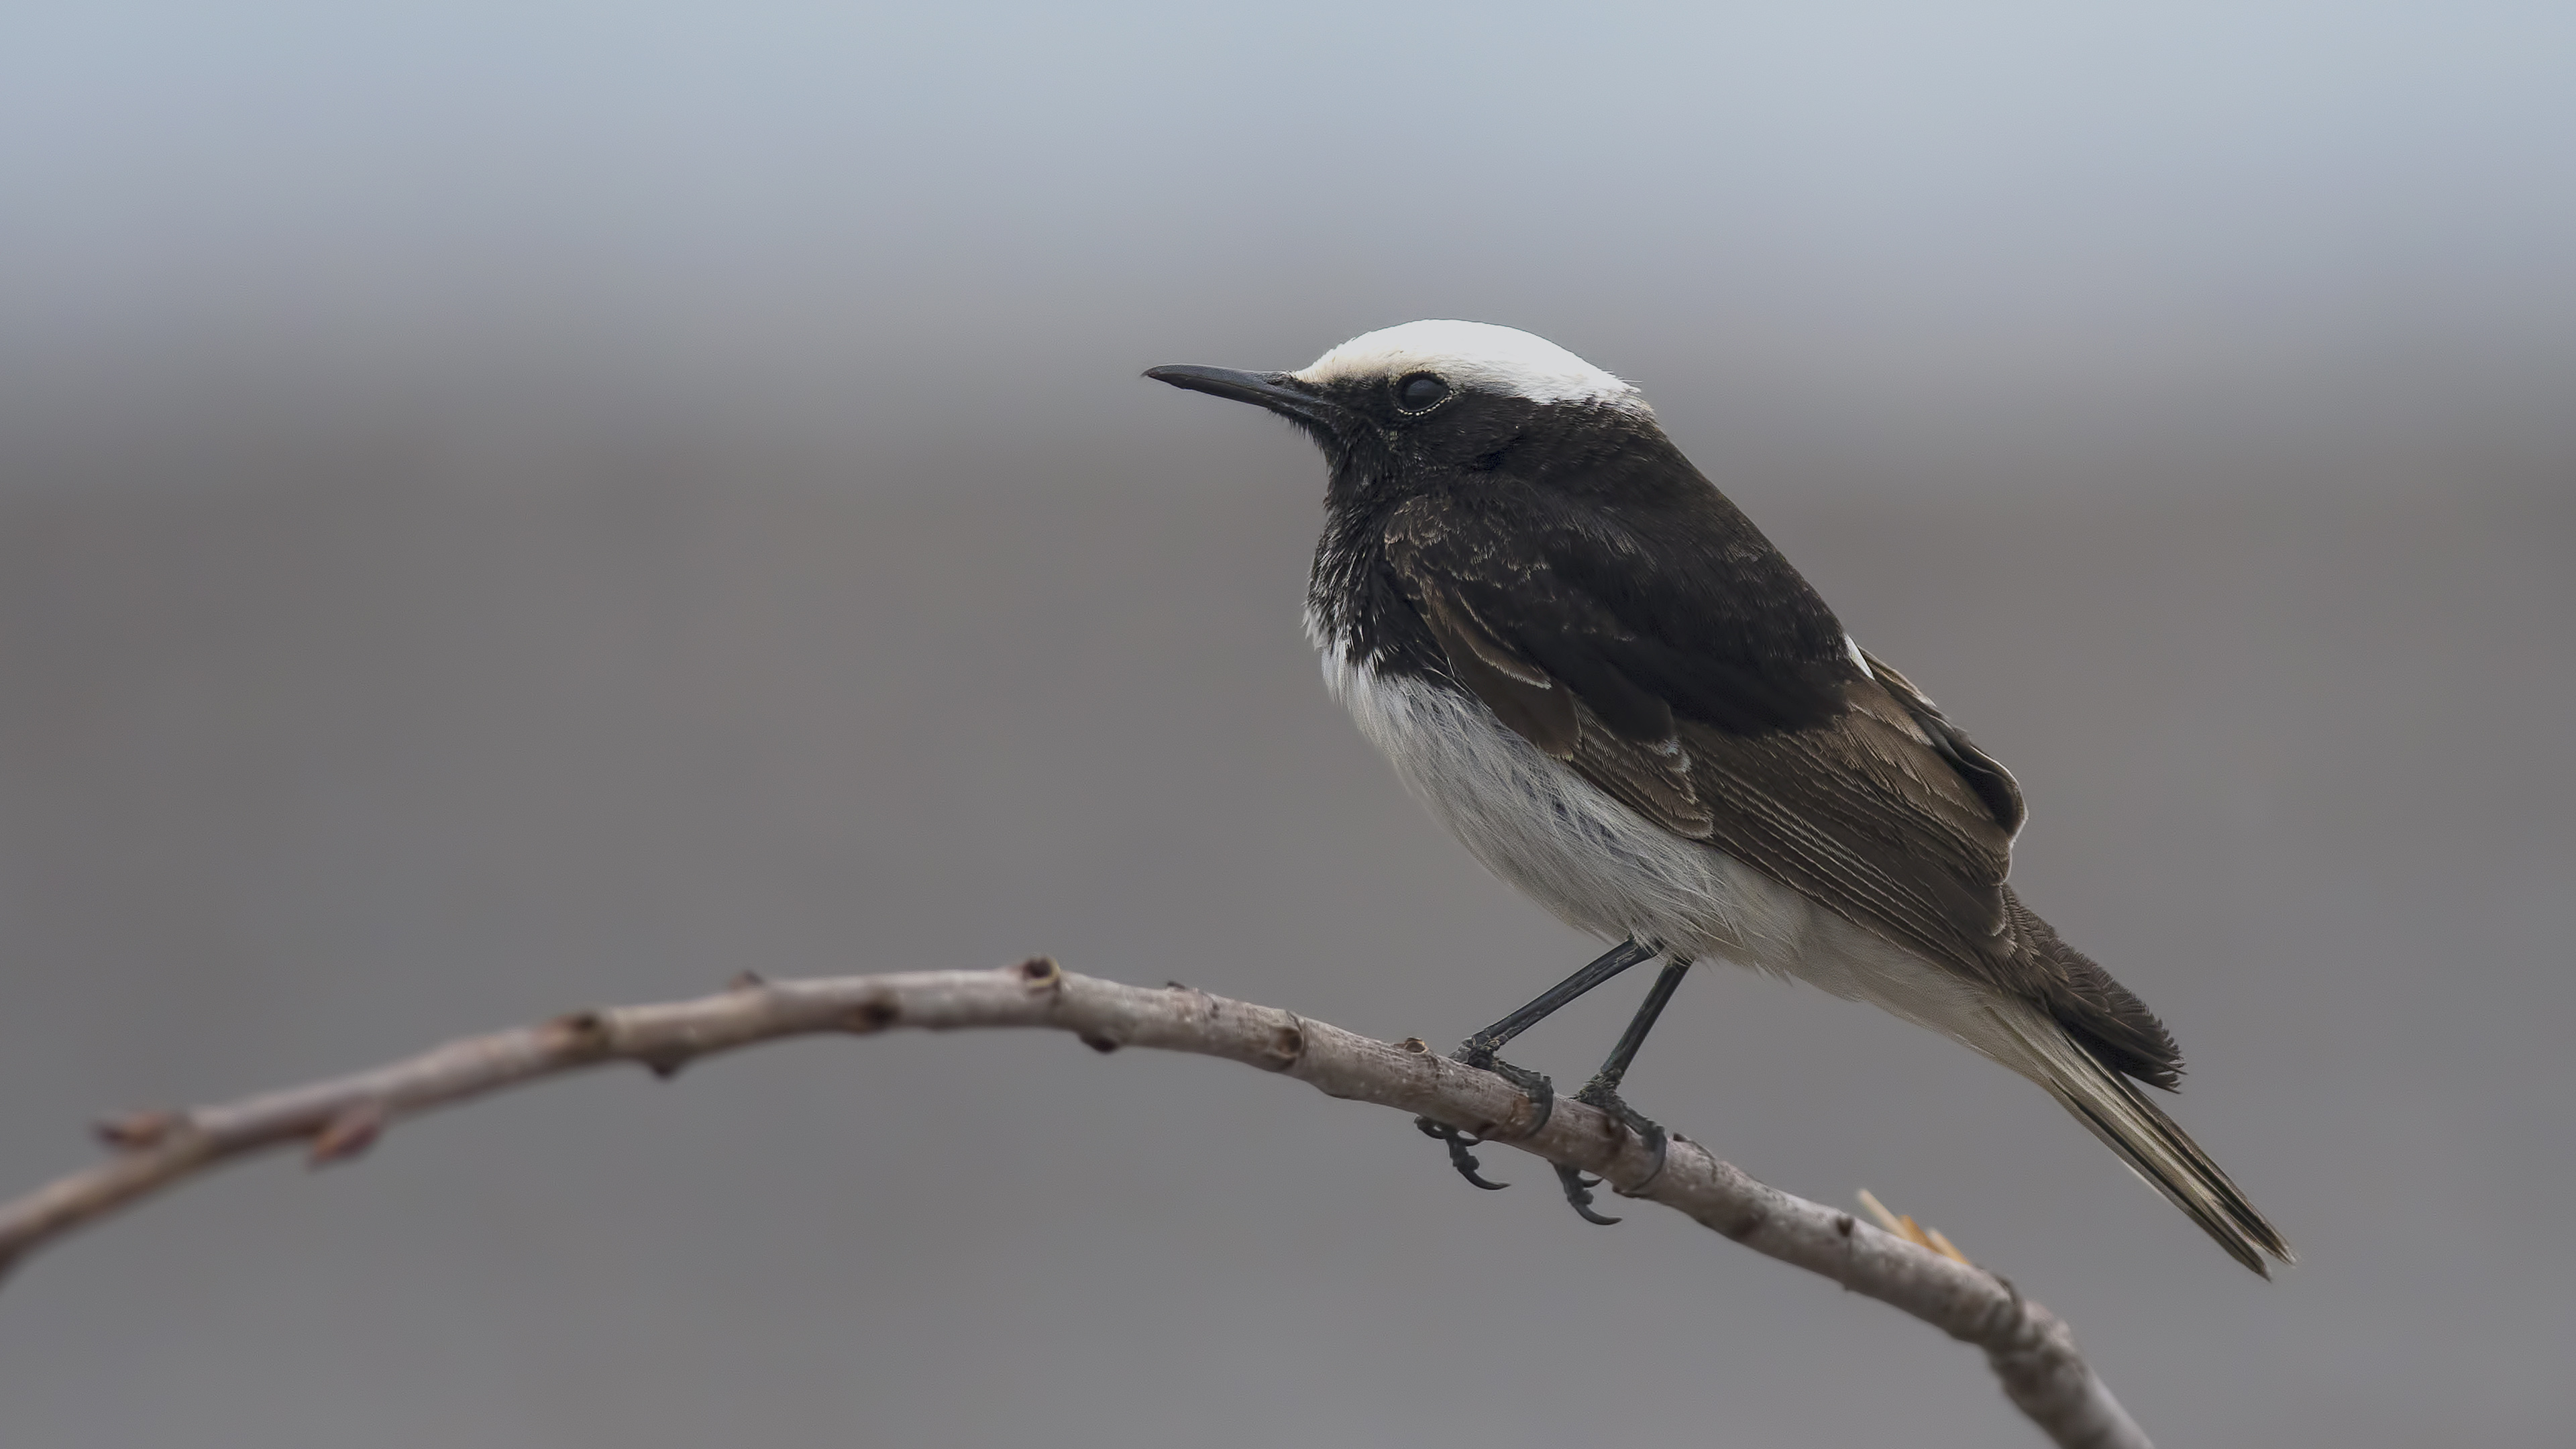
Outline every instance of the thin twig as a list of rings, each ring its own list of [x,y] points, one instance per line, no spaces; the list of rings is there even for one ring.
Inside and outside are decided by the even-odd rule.
[[[1925,1249],[1840,1211],[1772,1189],[1676,1134],[1660,1172],[1646,1144],[1618,1122],[1581,1103],[1561,1098],[1536,1133],[1527,1132],[1530,1100],[1499,1076],[1452,1062],[1415,1039],[1385,1043],[1286,1012],[1179,987],[1143,988],[1067,973],[1042,957],[1015,968],[766,982],[746,977],[718,996],[570,1014],[545,1023],[451,1042],[389,1066],[216,1106],[132,1115],[100,1126],[113,1158],[0,1206],[0,1271],[53,1240],[227,1160],[300,1141],[316,1165],[359,1155],[391,1124],[411,1114],[536,1079],[625,1060],[667,1076],[697,1057],[798,1034],[1039,1026],[1071,1032],[1102,1052],[1131,1045],[1222,1057],[1296,1078],[1328,1094],[1414,1113],[1601,1177],[1622,1194],[1663,1204],[1744,1245],[1898,1308],[1984,1350],[2008,1397],[2057,1444],[2084,1449],[2147,1449],[2148,1440],[2079,1355],[2065,1323],[1993,1274]]]

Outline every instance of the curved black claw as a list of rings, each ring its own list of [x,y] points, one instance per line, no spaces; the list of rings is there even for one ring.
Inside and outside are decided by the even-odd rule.
[[[1669,1148],[1668,1130],[1629,1107],[1612,1086],[1597,1078],[1576,1094],[1575,1100],[1596,1108],[1636,1133],[1643,1140],[1654,1157],[1654,1167],[1638,1185],[1640,1190],[1662,1172]],[[1587,1221],[1605,1225],[1621,1221],[1594,1213],[1590,1188],[1602,1185],[1598,1179],[1586,1180],[1576,1168],[1558,1164],[1556,1169],[1570,1205]],[[1636,1194],[1613,1188],[1625,1195]]]
[[[1426,1135],[1443,1141],[1447,1149],[1451,1165],[1467,1182],[1481,1189],[1500,1190],[1507,1187],[1507,1183],[1489,1181],[1481,1176],[1481,1164],[1469,1149],[1483,1141],[1446,1124],[1436,1122],[1428,1118],[1416,1117],[1415,1126]]]
[[[1554,1164],[1554,1169],[1560,1181],[1566,1200],[1583,1219],[1598,1225],[1615,1225],[1624,1219],[1599,1214],[1592,1207],[1594,1200],[1591,1189],[1602,1185],[1599,1178],[1588,1178],[1577,1168],[1562,1164]]]
[[[1554,1093],[1551,1079],[1542,1074],[1499,1060],[1491,1044],[1472,1038],[1451,1056],[1454,1061],[1499,1075],[1524,1092],[1531,1104],[1531,1125],[1523,1135],[1533,1134],[1544,1127],[1552,1112]],[[1441,1140],[1446,1147],[1452,1167],[1469,1183],[1484,1190],[1500,1190],[1509,1184],[1486,1180],[1481,1174],[1481,1164],[1469,1149],[1488,1140],[1427,1118],[1417,1117],[1414,1125],[1426,1135]]]

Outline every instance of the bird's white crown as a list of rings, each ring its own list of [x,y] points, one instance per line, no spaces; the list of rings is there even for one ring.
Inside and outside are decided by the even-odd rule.
[[[1363,334],[1332,349],[1294,377],[1311,384],[1327,386],[1372,377],[1391,377],[1417,371],[1432,371],[1452,384],[1546,403],[1577,402],[1612,405],[1647,412],[1643,397],[1632,385],[1550,342],[1526,332],[1498,325],[1454,320],[1423,320]]]

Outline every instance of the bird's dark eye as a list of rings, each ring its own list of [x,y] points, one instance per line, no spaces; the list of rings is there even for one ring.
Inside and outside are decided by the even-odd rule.
[[[1425,372],[1417,372],[1401,378],[1396,385],[1396,394],[1399,407],[1409,412],[1423,412],[1435,406],[1450,395],[1451,388],[1438,376]]]

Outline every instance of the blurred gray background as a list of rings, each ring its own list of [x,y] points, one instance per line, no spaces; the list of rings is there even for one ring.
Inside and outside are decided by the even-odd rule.
[[[1297,366],[1351,333],[1426,315],[1523,325],[1645,385],[1671,429],[1843,611],[2019,773],[2035,805],[2018,878],[2041,908],[2166,1015],[2194,1067],[2177,1111],[2290,1233],[2306,1263],[2268,1286],[2233,1265],[2032,1088],[1871,1010],[1735,973],[1695,975],[1632,1082],[1637,1102],[1781,1187],[1846,1204],[1866,1185],[2065,1313],[2117,1391],[2166,1445],[2561,1445],[2576,1414],[2576,1092],[2567,1067],[2576,854],[2576,9],[2532,4],[843,7],[519,4],[8,7],[0,35],[0,1192],[84,1162],[93,1112],[243,1093],[573,1006],[700,992],[731,976],[995,965],[1034,951],[1135,982],[1176,978],[1384,1035],[1454,1040],[1570,969],[1590,948],[1487,877],[1409,801],[1324,694],[1296,623],[1321,471],[1283,425],[1137,380],[1157,362]],[[1586,1228],[1529,1160],[1494,1154],[1511,1193],[1472,1192],[1403,1121],[1222,1064],[1000,1036],[803,1043],[698,1067],[673,1086],[613,1072],[405,1126],[353,1169],[241,1168],[37,1258],[0,1291],[0,1442],[23,1446],[752,1446],[1981,1445],[2031,1442],[1970,1349],[1655,1211]],[[1535,1033],[1521,1059],[1579,1080],[1642,982]]]

